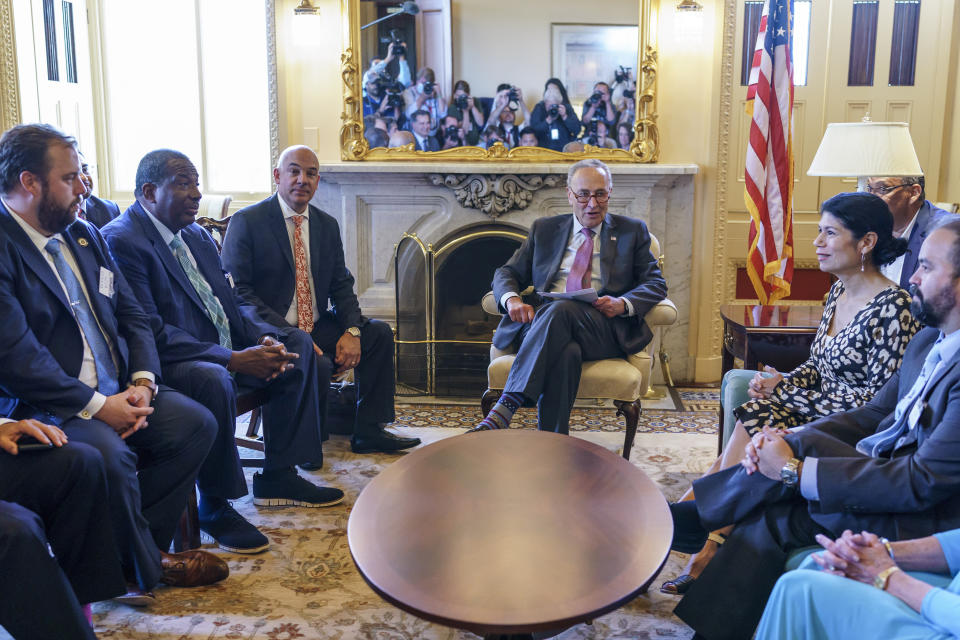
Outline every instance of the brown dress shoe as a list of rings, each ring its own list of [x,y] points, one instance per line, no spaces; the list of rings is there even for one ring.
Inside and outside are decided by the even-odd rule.
[[[163,573],[160,581],[165,584],[178,587],[192,587],[213,584],[226,578],[229,574],[229,567],[225,561],[213,554],[200,550],[192,550],[176,553],[169,553],[161,552],[161,561]]]

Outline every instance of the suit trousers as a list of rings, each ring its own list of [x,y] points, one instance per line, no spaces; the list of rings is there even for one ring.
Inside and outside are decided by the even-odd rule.
[[[370,320],[361,328],[361,355],[359,364],[354,369],[357,392],[357,408],[355,434],[359,436],[372,435],[380,429],[379,425],[393,422],[395,418],[394,399],[395,395],[394,346],[392,330],[386,322]],[[336,343],[344,333],[336,322],[322,320],[313,327],[312,338],[324,353],[318,360],[320,383],[320,391],[325,417],[326,413],[326,400],[330,379],[337,366],[334,361],[336,354]]]
[[[294,367],[270,382],[243,374],[232,376],[223,365],[201,361],[189,361],[165,366],[163,370],[164,379],[175,388],[209,409],[217,423],[217,437],[198,475],[197,485],[202,495],[231,499],[240,498],[248,492],[235,443],[237,396],[256,389],[266,389],[270,398],[262,410],[265,455],[264,467],[268,469],[286,468],[301,463],[322,461],[322,454],[319,422],[320,410],[317,395],[317,375],[316,358],[309,335],[296,329],[287,329],[280,338],[289,352],[300,354],[293,362]]]
[[[559,300],[545,304],[538,309],[532,322],[523,326],[518,335],[519,347],[503,391],[523,394],[529,401],[537,400],[539,429],[567,434],[569,430],[569,418],[578,389],[583,361],[625,356],[616,339],[611,321],[591,305],[579,301]]]
[[[16,457],[0,451],[0,563],[4,577],[0,582],[0,624],[17,639],[95,638],[79,605],[118,596],[125,591],[125,583],[109,517],[106,478],[101,455],[93,447],[71,441],[61,448],[19,453]]]
[[[675,609],[675,614],[708,640],[733,640],[751,636],[791,550],[816,544],[815,535],[820,532],[835,538],[845,529],[872,531],[882,536],[896,537],[896,522],[890,514],[819,513],[818,503],[807,502],[796,490],[756,473],[748,476],[740,464],[694,481],[695,502],[702,530],[709,531],[734,523],[734,529]],[[854,447],[823,432],[808,429],[786,437],[798,456],[854,457],[861,456]],[[684,540],[685,529],[697,528],[675,518],[675,539]]]
[[[96,419],[70,418],[60,425],[71,441],[85,443],[97,449],[103,457],[107,480],[110,514],[122,565],[127,578],[146,590],[152,589],[161,579],[160,550],[169,550],[175,529],[185,506],[188,492],[192,491],[200,467],[207,455],[216,434],[216,425],[209,411],[196,402],[162,384],[153,405],[156,411],[148,417],[148,425],[123,441],[109,425]]]

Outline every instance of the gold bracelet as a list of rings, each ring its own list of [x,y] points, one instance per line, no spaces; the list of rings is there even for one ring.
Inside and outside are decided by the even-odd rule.
[[[885,590],[888,584],[890,576],[894,573],[902,570],[898,566],[894,565],[880,572],[874,579],[873,586],[881,590]]]
[[[886,537],[882,537],[878,539],[884,546],[890,558],[896,562],[895,556],[890,541]]]

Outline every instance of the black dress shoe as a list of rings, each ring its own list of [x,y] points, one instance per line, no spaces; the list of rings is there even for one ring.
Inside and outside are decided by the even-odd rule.
[[[320,461],[309,462],[297,465],[301,469],[305,471],[314,471],[322,469],[323,465],[322,459],[318,460]]]
[[[351,450],[355,453],[388,452],[394,452],[410,448],[421,444],[421,440],[417,438],[402,437],[386,431],[382,426],[372,434],[360,436],[355,434],[351,440]]]

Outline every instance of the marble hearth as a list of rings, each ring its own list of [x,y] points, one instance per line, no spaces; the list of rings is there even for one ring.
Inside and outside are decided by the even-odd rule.
[[[527,230],[536,218],[570,212],[565,192],[566,165],[534,164],[342,163],[321,166],[321,182],[313,203],[339,220],[342,233],[346,263],[356,278],[356,289],[365,315],[394,323],[396,315],[394,249],[404,233],[416,234],[426,245],[435,244],[467,227],[498,225],[510,230]],[[665,345],[670,357],[674,381],[688,380],[693,376],[688,353],[693,214],[695,165],[612,165],[614,184],[609,211],[644,220],[661,242],[669,294],[679,310],[679,321],[665,335]],[[654,377],[659,380],[659,366]]]

